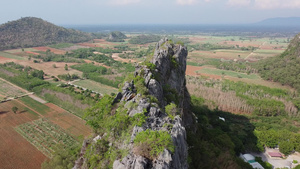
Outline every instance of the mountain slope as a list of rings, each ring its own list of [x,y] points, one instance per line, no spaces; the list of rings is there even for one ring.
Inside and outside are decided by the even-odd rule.
[[[264,20],[254,24],[256,25],[269,26],[273,26],[277,25],[282,27],[283,26],[300,26],[300,17],[279,17],[277,18],[269,18]]]
[[[63,28],[43,20],[39,18],[31,17],[26,17],[15,21],[13,21],[0,25],[0,50],[15,48],[26,47],[38,46],[51,44],[64,42],[68,42],[73,43],[87,41],[93,38],[90,34],[81,32],[76,30]]]
[[[299,34],[295,36],[295,37],[290,43],[287,50],[280,55],[275,57],[266,59],[261,61],[257,64],[257,68],[261,76],[265,79],[274,81],[279,82],[283,84],[292,86],[298,90],[300,90],[300,34]]]

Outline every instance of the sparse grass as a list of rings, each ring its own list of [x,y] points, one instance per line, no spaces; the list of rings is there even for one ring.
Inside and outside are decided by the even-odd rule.
[[[26,104],[28,106],[29,106],[36,111],[43,115],[47,114],[48,111],[50,111],[50,108],[47,106],[27,96],[20,99],[24,104]]]
[[[205,69],[202,69],[196,72],[201,73],[210,74],[222,76],[228,76],[240,78],[255,79],[259,79],[259,76],[258,76],[254,74],[247,75],[247,74],[235,72],[234,71],[230,71],[217,69],[203,68]]]
[[[7,53],[13,53],[11,54],[16,53],[23,52],[22,49],[22,48],[18,49],[14,49],[8,50],[3,51]],[[39,51],[38,50],[31,48],[24,48],[24,51],[28,51],[33,52]]]
[[[61,43],[57,44],[49,45],[49,47],[58,49],[67,48],[74,46],[74,44],[68,43]]]
[[[25,60],[28,58],[22,57],[8,53],[2,52],[0,50],[0,56],[7,58],[19,60]]]
[[[93,91],[103,94],[107,94],[116,93],[118,92],[118,89],[105,85],[102,84],[94,81],[88,80],[79,80],[81,81],[77,81],[72,84],[77,85],[81,87],[86,88]]]

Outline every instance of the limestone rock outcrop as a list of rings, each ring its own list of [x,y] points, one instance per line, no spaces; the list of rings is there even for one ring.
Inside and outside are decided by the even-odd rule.
[[[114,161],[113,166],[114,169],[184,169],[188,168],[187,158],[188,156],[188,147],[186,141],[186,132],[185,128],[193,124],[193,117],[190,111],[190,96],[185,85],[185,77],[187,53],[187,48],[179,44],[174,44],[166,38],[165,38],[157,42],[153,57],[148,64],[137,65],[134,76],[141,76],[144,80],[144,85],[151,96],[157,100],[157,103],[137,92],[139,91],[133,80],[125,83],[122,89],[122,92],[119,92],[112,103],[125,102],[125,107],[134,103],[136,107],[128,109],[127,116],[133,116],[137,114],[144,113],[146,117],[145,123],[141,126],[135,126],[132,131],[130,141],[129,143],[123,143],[122,147],[130,147],[129,152],[127,156],[121,159]],[[175,149],[173,153],[166,149],[155,159],[149,159],[136,154],[133,149],[134,138],[138,133],[146,130],[161,131],[167,131],[171,136]],[[165,112],[165,107],[172,103],[177,104],[176,115],[172,118]],[[85,165],[77,165],[73,169],[82,168]],[[81,164],[84,164],[81,159]]]

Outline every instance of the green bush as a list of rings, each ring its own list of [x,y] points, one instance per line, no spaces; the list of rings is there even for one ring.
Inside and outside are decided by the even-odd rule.
[[[165,106],[165,111],[170,118],[173,119],[174,119],[174,118],[176,115],[178,111],[176,104],[172,103],[168,104],[170,105]]]
[[[137,154],[152,160],[158,157],[160,153],[161,153],[165,150],[163,149],[167,149],[172,153],[174,153],[175,149],[174,145],[173,144],[172,139],[169,133],[165,131],[153,131],[148,129],[137,134],[134,140],[134,152]]]

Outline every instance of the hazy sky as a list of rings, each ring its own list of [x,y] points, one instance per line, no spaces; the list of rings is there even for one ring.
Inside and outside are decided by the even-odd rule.
[[[0,14],[0,24],[23,17],[30,16],[38,17],[53,23],[62,25],[71,24],[159,24],[212,24],[253,23],[267,18],[276,17],[300,17],[300,0],[2,0]]]

